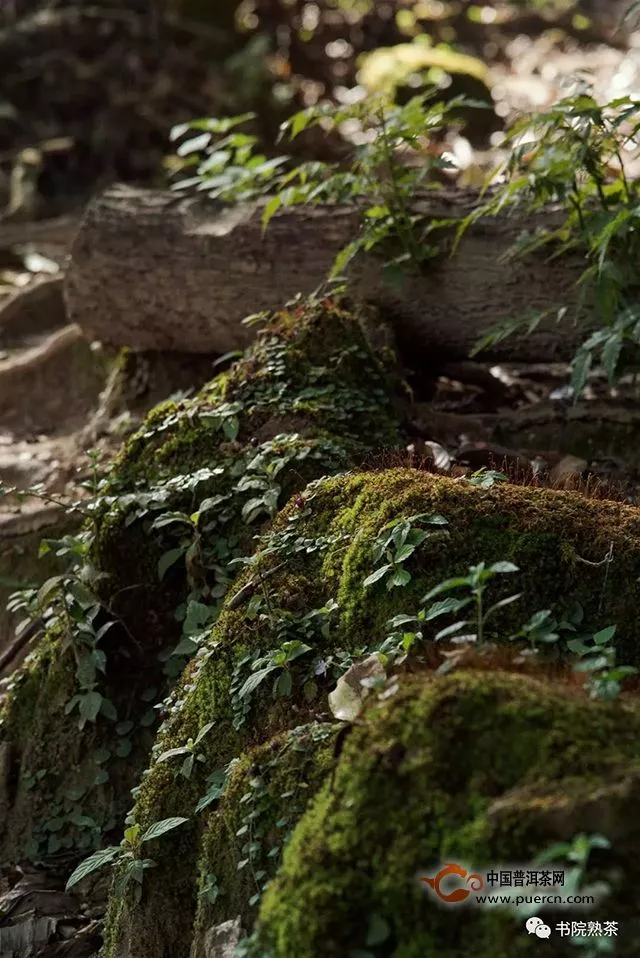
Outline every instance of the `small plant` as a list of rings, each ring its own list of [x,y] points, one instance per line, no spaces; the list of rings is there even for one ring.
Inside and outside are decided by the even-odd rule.
[[[590,855],[594,849],[609,849],[611,845],[608,839],[600,834],[590,835],[580,833],[568,842],[556,844],[539,854],[533,861],[534,865],[543,866],[553,862],[568,862],[571,866],[563,871],[562,894],[566,896],[591,895],[599,902],[611,894],[612,888],[608,882],[602,881],[585,884]],[[582,958],[598,958],[615,953],[615,940],[595,933],[589,937],[575,936],[570,939],[571,944],[582,951]],[[514,911],[519,920],[524,920],[537,914],[541,908],[541,904],[534,903],[515,906]]]
[[[236,716],[234,727],[238,728],[243,724],[250,707],[253,694],[267,679],[273,678],[273,698],[291,696],[293,681],[290,665],[296,660],[312,651],[312,647],[299,640],[284,641],[279,648],[262,655],[252,655],[243,657],[237,664],[231,689],[232,699]],[[240,675],[248,666],[251,673],[240,685]]]
[[[525,638],[536,652],[544,645],[553,645],[563,639],[568,650],[578,657],[573,667],[575,672],[586,673],[588,676],[585,687],[593,699],[616,699],[621,692],[623,679],[638,675],[637,667],[629,666],[616,666],[617,651],[611,643],[616,631],[615,624],[593,632],[584,627],[584,610],[576,602],[561,620],[556,619],[549,610],[539,610],[511,639]]]
[[[602,883],[585,887],[584,883],[591,853],[595,849],[611,849],[611,844],[607,838],[599,834],[589,835],[582,833],[577,835],[569,842],[556,844],[538,855],[534,860],[534,864],[539,865],[561,860],[568,861],[571,865],[569,870],[565,871],[563,890],[566,895],[574,895],[579,892],[586,893],[609,893],[610,887]]]
[[[37,590],[25,590],[12,594],[6,608],[11,612],[24,612],[27,616],[17,627],[18,636],[34,621],[41,624],[42,628],[59,632],[63,638],[62,651],[71,650],[76,665],[77,691],[67,703],[65,709],[68,714],[77,709],[79,714],[79,726],[81,730],[87,722],[95,722],[99,713],[113,721],[117,720],[116,707],[98,690],[99,678],[106,670],[106,656],[100,644],[107,632],[116,624],[116,620],[107,618],[105,610],[94,593],[90,576],[90,567],[85,564],[85,543],[82,537],[65,536],[63,540],[42,542],[40,554],[55,549],[57,555],[74,555],[69,574],[52,576]],[[90,584],[84,582],[88,577]]]
[[[245,722],[250,710],[254,694],[265,681],[273,679],[272,692],[274,699],[291,695],[293,691],[293,666],[299,659],[312,653],[319,636],[326,640],[330,634],[332,616],[338,608],[335,600],[329,600],[326,605],[300,616],[271,608],[265,591],[266,612],[257,612],[258,622],[262,618],[281,640],[279,646],[265,653],[255,652],[241,657],[235,666],[231,686],[231,699],[234,712],[234,728],[239,729]],[[301,678],[304,695],[310,701],[316,694],[314,679],[322,674],[317,668],[317,660]]]
[[[485,489],[490,488],[497,484],[508,481],[508,477],[503,473],[495,470],[491,470],[485,467],[482,467],[471,475],[468,480],[470,484]]]
[[[488,585],[497,575],[514,573],[519,571],[518,567],[511,562],[501,561],[488,566],[483,562],[469,567],[468,575],[448,579],[431,589],[422,600],[423,604],[445,593],[463,589],[469,590],[470,596],[461,599],[450,597],[431,604],[425,615],[426,622],[441,615],[457,612],[470,604],[474,605],[475,616],[474,620],[465,620],[457,622],[439,631],[435,637],[436,640],[454,635],[468,626],[475,627],[475,632],[456,637],[456,641],[475,642],[480,645],[485,641],[486,626],[489,619],[497,610],[516,601],[521,597],[521,593],[515,594],[498,601],[485,610],[485,593]]]
[[[444,615],[454,615],[471,604],[475,607],[475,619],[460,620],[438,631],[434,637],[436,641],[452,636],[454,643],[467,644],[473,642],[481,646],[486,643],[486,623],[495,611],[519,599],[521,594],[512,595],[495,603],[488,609],[484,609],[484,594],[489,583],[496,575],[520,571],[517,566],[509,562],[497,562],[488,567],[483,563],[469,568],[468,575],[445,580],[434,587],[420,601],[421,607],[415,615],[400,614],[390,619],[387,624],[391,632],[380,646],[369,650],[381,654],[383,663],[389,660],[401,665],[409,654],[423,639],[425,625]],[[452,669],[466,652],[463,648],[446,654],[444,663],[440,666],[439,674],[444,674]],[[433,601],[438,595],[464,588],[471,593],[463,597],[450,596]],[[456,634],[470,626],[476,631],[460,635]]]
[[[182,764],[176,773],[176,777],[181,776],[188,780],[191,776],[195,762],[204,762],[205,758],[204,754],[198,750],[198,747],[206,735],[213,727],[215,723],[211,722],[202,727],[195,739],[189,738],[185,746],[171,748],[162,753],[157,759],[158,763],[165,762],[175,758],[183,758]]]
[[[600,328],[587,337],[573,358],[571,384],[575,400],[581,395],[593,362],[599,360],[613,383],[622,368],[638,361],[640,341],[640,311],[637,305],[638,282],[636,264],[640,248],[636,223],[640,209],[639,187],[624,174],[623,149],[633,143],[639,129],[637,100],[624,96],[604,106],[598,105],[588,85],[580,82],[576,92],[542,112],[527,115],[513,125],[506,138],[507,159],[493,175],[492,181],[499,184],[485,201],[461,225],[459,235],[480,218],[518,206],[534,214],[554,202],[562,210],[558,223],[524,234],[508,252],[508,259],[520,258],[544,246],[553,257],[576,251],[584,255],[587,265],[580,279],[580,295],[573,311],[562,301],[544,312],[514,317],[489,331],[481,338],[475,352],[525,327],[531,332],[546,316],[555,315],[558,321],[567,322],[581,318],[585,304],[593,305]]]
[[[149,868],[154,867],[156,863],[150,859],[144,859],[139,856],[140,846],[154,839],[159,838],[188,821],[185,817],[175,817],[160,821],[152,825],[140,836],[140,825],[133,825],[125,830],[124,837],[120,845],[107,847],[96,852],[83,861],[74,871],[67,881],[66,891],[91,874],[107,865],[117,865],[116,893],[121,895],[129,885],[133,883],[135,899],[140,901],[144,872]]]
[[[622,688],[621,683],[624,679],[638,674],[638,669],[632,666],[616,666],[616,649],[611,643],[616,631],[616,625],[599,630],[586,641],[582,637],[571,640],[567,643],[570,650],[578,656],[579,660],[574,666],[575,671],[589,674],[585,686],[592,698],[608,700],[618,698]]]
[[[404,568],[404,564],[433,533],[418,527],[422,524],[442,526],[447,524],[447,520],[439,515],[419,514],[406,518],[396,519],[386,524],[379,532],[372,550],[372,560],[378,564],[382,558],[386,560],[383,564],[378,566],[363,582],[365,589],[385,578],[388,590],[405,585],[411,581],[411,574]]]
[[[213,905],[224,892],[218,883],[217,876],[213,873],[207,873],[202,882],[198,897]]]
[[[343,107],[325,103],[298,112],[281,125],[281,139],[288,136],[292,141],[310,127],[319,126],[328,131],[356,127],[359,132],[359,145],[353,147],[350,165],[347,169],[317,161],[292,165],[288,155],[269,159],[257,151],[257,138],[236,129],[254,117],[250,114],[226,119],[201,119],[175,127],[171,133],[185,170],[193,169],[195,174],[174,184],[176,190],[197,190],[227,202],[264,200],[262,220],[265,229],[276,212],[290,207],[326,203],[353,203],[360,213],[359,228],[355,237],[337,256],[329,279],[339,277],[356,253],[383,246],[389,248],[383,269],[389,278],[398,279],[406,268],[419,269],[439,251],[432,241],[432,235],[442,224],[414,213],[412,204],[418,190],[434,187],[433,172],[451,165],[428,149],[434,135],[453,124],[455,112],[462,106],[484,108],[488,105],[457,96],[448,103],[428,102],[434,94],[413,97],[406,105],[397,106],[384,96],[369,97]]]
[[[233,759],[228,765],[223,768],[214,770],[207,778],[207,791],[198,801],[195,808],[195,812],[198,813],[206,808],[215,801],[217,801],[221,798],[225,791],[230,773],[234,766],[237,760]]]

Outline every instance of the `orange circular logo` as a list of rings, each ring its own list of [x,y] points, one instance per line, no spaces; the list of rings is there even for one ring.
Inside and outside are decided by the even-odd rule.
[[[474,891],[482,890],[484,883],[483,879],[479,874],[469,872],[457,864],[448,863],[432,878],[423,877],[419,879],[429,886],[442,901],[448,903],[458,903],[463,901]],[[447,894],[441,890],[441,883],[452,874],[464,879],[469,888],[457,888]]]

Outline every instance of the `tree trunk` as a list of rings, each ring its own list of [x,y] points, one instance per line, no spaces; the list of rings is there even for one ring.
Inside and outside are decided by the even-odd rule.
[[[297,293],[309,294],[322,284],[338,251],[352,239],[358,229],[358,215],[353,207],[298,208],[277,213],[263,235],[259,209],[254,206],[229,206],[200,197],[180,198],[174,194],[115,186],[96,198],[88,208],[73,245],[64,288],[70,322],[76,322],[91,336],[108,343],[148,350],[223,353],[245,347],[252,334],[240,321],[250,313],[278,308]],[[537,217],[522,214],[482,220],[466,233],[454,257],[444,252],[420,275],[408,276],[400,288],[382,278],[380,258],[360,256],[349,272],[351,293],[378,303],[392,320],[401,345],[423,357],[434,350],[449,357],[465,357],[487,327],[523,314],[577,302],[576,283],[585,264],[577,255],[551,261],[547,252],[539,252],[517,262],[508,262],[502,257],[523,230],[552,223],[559,215],[551,210]],[[544,321],[530,335],[513,337],[486,350],[486,358],[525,361],[568,360],[590,324]],[[428,217],[459,220],[473,208],[475,192],[445,190],[416,201],[415,210]]]

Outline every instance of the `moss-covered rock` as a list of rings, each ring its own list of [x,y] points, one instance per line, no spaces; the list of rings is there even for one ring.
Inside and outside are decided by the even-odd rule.
[[[479,873],[490,866],[529,862],[550,844],[571,839],[577,832],[606,830],[613,839],[612,853],[600,855],[599,875],[623,866],[624,886],[589,917],[622,922],[619,955],[637,955],[640,933],[632,898],[624,888],[637,887],[639,826],[634,811],[638,800],[640,711],[637,704],[593,703],[524,676],[485,674],[464,673],[439,679],[416,676],[402,683],[395,697],[369,710],[348,737],[334,777],[312,803],[285,850],[283,866],[265,894],[260,914],[258,955],[276,958],[335,958],[367,954],[380,958],[452,958],[466,954],[499,958],[539,955],[542,947],[535,935],[526,935],[524,920],[503,909],[439,903],[417,877],[436,874],[441,864],[453,861]],[[556,910],[541,913],[547,923],[586,917]],[[553,933],[553,955],[575,954],[575,950]]]
[[[253,552],[255,536],[267,527],[281,505],[314,478],[351,468],[366,453],[399,440],[399,420],[393,403],[398,381],[383,325],[366,308],[357,314],[345,305],[327,301],[293,307],[266,319],[254,345],[242,359],[192,398],[180,403],[165,403],[153,411],[119,456],[79,539],[66,549],[83,560],[71,569],[66,584],[46,599],[56,604],[60,628],[52,630],[42,648],[19,673],[4,704],[0,738],[6,773],[0,785],[0,858],[86,848],[87,832],[98,842],[130,802],[129,793],[149,751],[149,729],[157,715],[151,707],[162,699],[198,644],[198,638],[216,618],[238,568],[232,562]],[[97,642],[84,620],[95,603],[96,626],[116,623]],[[71,712],[68,707],[79,690],[90,721],[78,728],[77,700]],[[80,598],[70,613],[67,603],[79,589],[87,598]],[[99,674],[89,676],[85,665],[88,652]],[[49,760],[64,753],[67,763]],[[38,831],[37,853],[31,840]]]
[[[209,820],[203,840],[199,866],[198,906],[191,952],[193,958],[206,958],[209,929],[226,921],[239,919],[242,928],[252,928],[256,918],[258,902],[267,883],[276,874],[284,844],[312,798],[329,775],[334,763],[334,750],[340,725],[323,723],[312,723],[292,730],[245,754],[233,765],[219,807]]]
[[[561,615],[569,604],[581,603],[585,623],[594,629],[616,622],[620,631],[619,651],[626,662],[638,661],[636,611],[640,561],[640,521],[635,508],[586,499],[579,495],[504,485],[488,489],[410,470],[391,470],[381,473],[353,473],[312,483],[285,508],[263,538],[250,566],[236,584],[209,639],[185,673],[167,707],[169,712],[153,751],[155,761],[142,782],[132,820],[145,829],[155,821],[176,816],[190,817],[190,823],[161,847],[142,902],[132,902],[127,914],[126,931],[142,954],[153,939],[162,938],[165,955],[186,955],[197,894],[197,863],[201,855],[202,825],[192,813],[207,790],[207,777],[247,749],[326,710],[326,694],[351,657],[381,647],[391,630],[390,617],[416,614],[426,591],[448,577],[463,575],[473,563],[509,560],[521,570],[489,585],[491,603],[522,590],[521,601],[503,606],[493,618],[498,635],[510,635],[537,610],[548,608]],[[162,756],[172,749],[181,749],[211,723],[213,728],[200,745],[201,760],[187,781]],[[423,639],[433,636],[443,620],[422,623]],[[414,551],[405,547],[415,529],[423,532]],[[118,943],[118,916],[111,915],[112,942]],[[397,529],[399,534],[386,551],[379,546]],[[613,557],[604,567],[601,560],[608,553]],[[380,570],[368,587],[364,581]]]
[[[88,852],[119,831],[129,798],[153,741],[152,727],[158,715],[150,709],[144,675],[130,676],[125,683],[111,666],[104,675],[104,689],[111,696],[107,700],[115,721],[83,722],[76,707],[69,711],[78,690],[76,662],[69,637],[56,627],[41,638],[36,649],[12,678],[0,710],[0,843],[3,863],[29,859],[37,861],[63,859],[71,852]]]

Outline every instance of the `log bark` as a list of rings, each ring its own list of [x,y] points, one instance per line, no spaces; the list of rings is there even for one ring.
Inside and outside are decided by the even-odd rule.
[[[71,249],[71,263],[64,283],[69,321],[79,324],[89,336],[109,343],[147,350],[223,353],[245,347],[252,334],[240,321],[249,314],[280,307],[297,293],[310,294],[323,282],[338,251],[352,239],[358,228],[358,214],[353,207],[296,208],[276,214],[264,235],[257,206],[229,206],[199,197],[179,198],[175,194],[114,186],[90,203]],[[523,230],[554,222],[559,214],[551,209],[536,218],[522,214],[482,220],[465,235],[454,257],[443,252],[421,275],[408,276],[400,288],[382,278],[380,258],[360,256],[348,273],[352,294],[378,303],[393,320],[402,352],[425,358],[433,352],[453,358],[466,357],[484,329],[496,323],[524,313],[577,302],[576,283],[585,264],[577,255],[551,261],[547,250],[513,263],[502,257]],[[580,323],[545,321],[529,335],[510,338],[486,351],[486,358],[526,361],[563,361],[569,358],[591,324],[584,316]],[[474,192],[443,190],[416,201],[415,210],[426,217],[461,219],[477,202]]]

